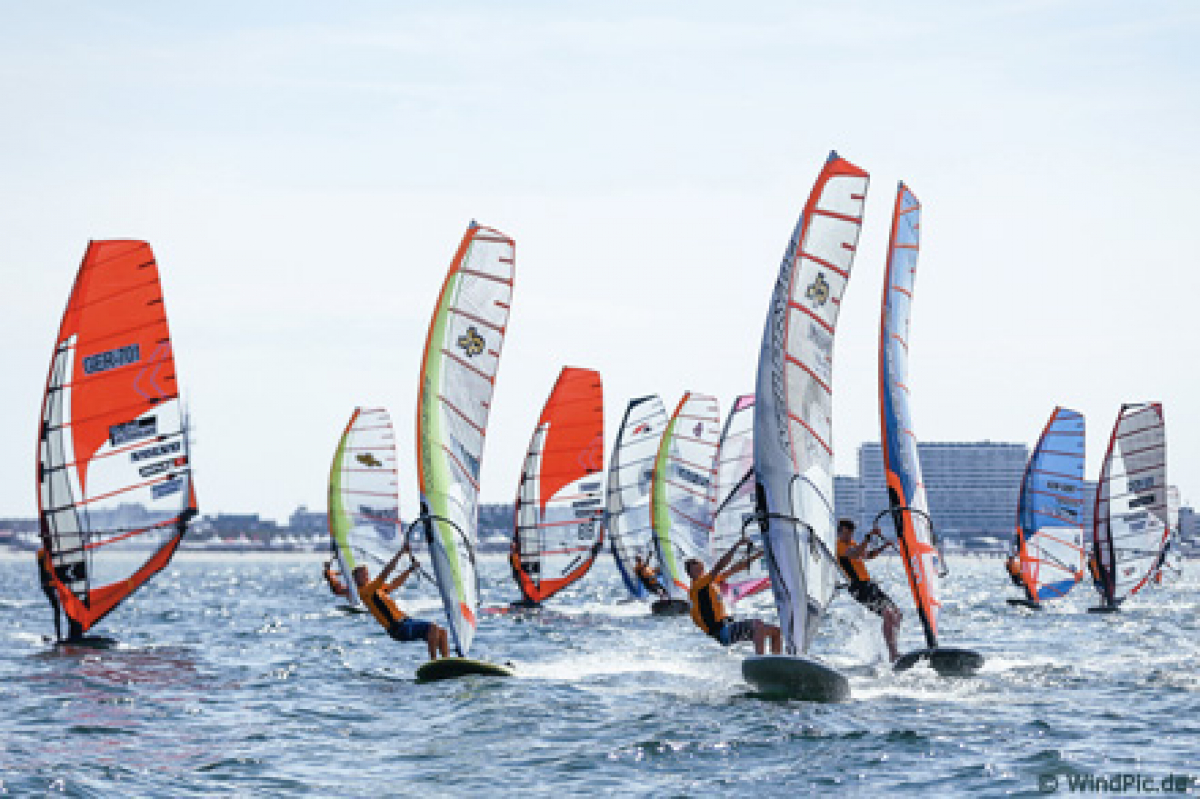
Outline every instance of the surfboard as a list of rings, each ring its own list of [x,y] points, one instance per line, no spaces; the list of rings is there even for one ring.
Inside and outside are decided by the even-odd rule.
[[[516,674],[512,667],[464,657],[447,657],[425,662],[416,672],[416,682],[430,682],[463,677],[473,675],[496,676],[510,677]]]
[[[1006,600],[1008,605],[1027,608],[1033,610],[1042,610],[1042,604],[1023,598],[1009,598]]]
[[[651,604],[651,614],[659,616],[671,616],[686,615],[690,613],[690,605],[687,601],[678,599],[666,599],[664,600],[658,600]]]
[[[835,702],[849,700],[851,692],[848,679],[836,670],[814,659],[805,656],[781,655],[763,655],[745,658],[742,664],[743,677],[760,695],[820,702]]]
[[[1120,611],[1119,605],[1104,605],[1100,606],[1092,607],[1087,608],[1087,612],[1102,614],[1115,613]]]
[[[86,635],[81,637],[64,639],[59,641],[54,642],[56,648],[61,649],[67,649],[76,647],[80,648],[97,649],[110,649],[116,647],[118,643],[117,639],[104,636],[90,635]]]
[[[984,664],[984,657],[978,653],[967,649],[951,647],[936,647],[910,652],[900,657],[893,665],[893,671],[898,672],[907,671],[921,661],[926,661],[941,677],[967,677],[974,676]]]

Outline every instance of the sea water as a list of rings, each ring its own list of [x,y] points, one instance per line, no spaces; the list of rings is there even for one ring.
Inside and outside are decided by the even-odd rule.
[[[1003,598],[1015,595],[997,558],[952,558],[941,624],[942,643],[976,648],[988,660],[974,679],[942,679],[923,667],[897,677],[885,667],[877,620],[839,592],[813,651],[851,674],[853,699],[838,705],[756,699],[739,674],[746,645],[726,650],[697,631],[688,618],[652,618],[643,603],[628,601],[607,555],[585,579],[533,613],[484,612],[472,655],[517,665],[518,678],[470,678],[418,686],[413,679],[426,647],[392,642],[370,616],[344,613],[323,584],[320,555],[183,555],[95,630],[117,641],[110,649],[55,647],[43,638],[53,630],[31,554],[0,556],[0,605],[6,618],[0,667],[1,791],[76,796],[295,795],[547,796],[613,794],[637,796],[922,795],[1033,795],[1127,774],[1153,781],[1200,776],[1200,563],[1186,563],[1182,581],[1135,596],[1120,614],[1087,614],[1096,596],[1089,584],[1040,613],[1008,607]],[[483,605],[504,606],[518,595],[503,558],[481,559]],[[396,592],[401,605],[416,616],[442,621],[434,587],[424,582]],[[739,605],[737,614],[774,618],[769,592]],[[909,610],[902,631],[902,650],[920,647],[919,623]]]

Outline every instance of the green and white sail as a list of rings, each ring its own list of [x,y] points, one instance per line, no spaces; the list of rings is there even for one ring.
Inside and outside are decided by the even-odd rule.
[[[515,244],[501,232],[471,222],[450,267],[435,309],[424,352],[417,417],[417,449],[422,515],[425,519],[424,530],[454,645],[460,657],[467,655],[476,631],[479,599],[476,554],[480,468],[491,401],[507,324],[514,277]]]
[[[359,599],[351,574],[354,568],[369,561],[380,562],[388,559],[398,547],[400,526],[395,438],[390,417],[386,409],[357,407],[353,413],[335,451],[329,477],[328,524],[334,552],[349,593],[348,598],[352,605],[359,605]]]
[[[661,438],[655,463],[651,495],[652,523],[663,583],[670,599],[686,601],[690,582],[684,569],[684,562],[690,558],[707,559],[711,532],[711,486],[714,479],[714,462],[722,424],[718,402],[714,397],[688,391],[682,398]]]

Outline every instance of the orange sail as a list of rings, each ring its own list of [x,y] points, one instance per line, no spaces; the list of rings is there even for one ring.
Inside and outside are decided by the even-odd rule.
[[[603,468],[603,391],[599,373],[589,369],[564,367],[547,401],[534,432],[524,464],[517,496],[511,566],[522,593],[529,602],[541,602],[582,577],[590,568],[603,543],[603,481],[600,475]]]
[[[43,403],[39,433],[37,473],[42,541],[53,564],[53,584],[74,634],[84,633],[167,564],[196,512],[185,414],[179,398],[174,360],[157,267],[150,246],[140,241],[99,241],[90,243],[75,282],[56,342]]]

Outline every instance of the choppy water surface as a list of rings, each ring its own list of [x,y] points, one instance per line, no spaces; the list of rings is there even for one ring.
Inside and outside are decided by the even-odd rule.
[[[898,678],[877,665],[883,648],[876,624],[845,596],[838,596],[814,651],[852,671],[853,701],[832,705],[757,700],[740,678],[740,657],[700,635],[687,619],[652,619],[641,604],[622,602],[618,578],[607,560],[538,616],[485,615],[473,654],[517,663],[519,679],[474,678],[428,685],[412,682],[425,645],[394,643],[369,617],[342,613],[322,584],[318,556],[184,556],[96,630],[119,641],[112,649],[53,648],[42,639],[51,626],[31,555],[0,558],[0,605],[7,619],[0,662],[3,745],[0,779],[6,792],[100,796],[215,794],[413,795],[418,794],[593,794],[608,790],[633,795],[923,794],[927,796],[1038,793],[1040,775],[1075,774],[1200,775],[1199,565],[1192,561],[1182,582],[1135,598],[1120,615],[1087,615],[1091,589],[1039,615],[1005,607],[1006,581],[998,559],[956,559],[943,621],[943,643],[975,646],[989,657],[979,678],[949,682],[922,668]],[[484,604],[503,605],[517,595],[502,558],[486,558],[483,567]],[[397,592],[403,607],[440,621],[440,608],[430,584]],[[903,649],[916,648],[918,623],[908,615]],[[765,596],[738,609],[773,616]]]

